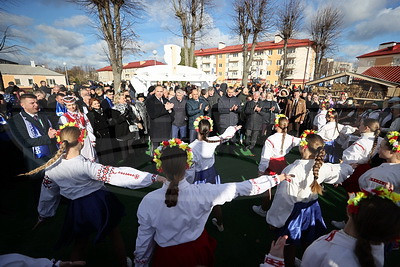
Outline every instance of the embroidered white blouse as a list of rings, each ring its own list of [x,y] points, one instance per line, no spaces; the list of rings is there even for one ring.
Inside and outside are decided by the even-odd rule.
[[[333,267],[338,267],[342,266],[349,267],[359,267],[360,264],[354,252],[355,245],[357,240],[353,237],[346,234],[343,230],[337,231],[336,230],[328,234],[321,237],[312,243],[306,250],[303,256],[301,266],[304,267],[324,267],[328,266]],[[380,267],[384,266],[384,244],[378,245],[371,245],[371,252],[375,262],[375,266]]]
[[[340,134],[348,134],[349,132],[353,133],[356,129],[350,126],[339,124],[338,124],[336,129],[336,122],[327,122],[326,124],[319,129],[318,134],[319,135],[326,141],[330,141],[334,140],[339,137]]]
[[[327,110],[322,110],[320,109],[314,119],[313,124],[317,129],[319,131],[326,123],[326,118]]]
[[[318,198],[318,194],[312,193],[310,186],[314,179],[312,168],[315,160],[308,160],[300,159],[291,164],[284,169],[281,173],[295,175],[295,177],[291,178],[290,182],[285,180],[278,185],[271,207],[267,213],[266,219],[269,224],[275,227],[279,228],[283,226],[293,210],[295,203],[300,202],[310,202]],[[318,184],[327,183],[331,184],[344,182],[343,181],[347,178],[354,172],[351,166],[347,164],[338,164],[324,163],[319,170]]]
[[[79,156],[66,160],[63,155],[57,162],[50,166],[45,171],[45,176],[43,180],[38,207],[38,212],[41,217],[49,217],[54,216],[60,200],[60,195],[72,200],[88,195],[100,189],[104,188],[104,183],[107,183],[118,186],[133,189],[146,187],[155,182],[157,176],[150,173],[140,171],[136,169],[128,167],[119,167],[105,166],[91,161],[80,155]]]
[[[388,182],[394,185],[394,192],[400,193],[400,163],[383,163],[379,166],[371,169],[367,171],[362,175],[361,175],[359,179],[359,183],[360,189],[364,189],[366,190],[370,189],[374,189],[379,186],[385,186]]]
[[[279,183],[279,178],[276,176],[261,176],[258,178],[249,180],[238,183],[214,184],[190,184],[184,179],[179,182],[179,192],[177,204],[176,206],[169,208],[165,205],[165,194],[169,184],[167,181],[161,188],[151,192],[145,196],[139,206],[137,213],[139,225],[136,243],[135,258],[135,266],[147,266],[155,244],[164,247],[172,246],[196,240],[200,236],[204,229],[207,220],[214,206],[223,204],[230,201],[239,196],[247,196],[260,194],[271,188]]]
[[[270,159],[273,158],[278,158],[283,157],[290,152],[292,148],[299,145],[301,139],[290,135],[286,134],[283,147],[283,153],[281,153],[282,139],[282,133],[275,133],[267,138],[264,145],[261,153],[261,157],[258,169],[259,169],[259,172],[264,172],[268,168]]]
[[[356,141],[353,144],[343,151],[343,155],[342,159],[344,163],[351,164],[353,163],[362,164],[368,163],[369,159],[369,155],[372,149],[375,137],[373,132],[366,133],[362,133],[360,138]],[[378,149],[383,138],[378,137],[377,145],[371,157],[375,156],[378,151]]]

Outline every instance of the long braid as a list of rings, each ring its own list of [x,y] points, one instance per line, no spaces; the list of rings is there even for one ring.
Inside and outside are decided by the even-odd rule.
[[[321,146],[317,148],[317,153],[316,155],[314,164],[312,169],[313,171],[314,180],[310,186],[313,193],[322,195],[323,194],[323,190],[321,185],[317,181],[319,177],[319,171],[324,162],[324,158],[326,154],[325,150],[324,150],[323,146]]]
[[[361,267],[376,267],[375,263],[374,258],[372,254],[371,247],[370,243],[366,239],[359,237],[358,236],[356,243],[355,250],[354,248],[355,255],[356,255]]]
[[[208,120],[204,119],[199,122],[199,133],[201,136],[203,141],[207,142],[208,143],[222,143],[225,139],[214,140],[210,140],[207,138],[210,132],[211,126],[210,122]]]
[[[27,176],[32,175],[41,171],[45,169],[50,166],[58,160],[64,152],[67,146],[68,141],[66,139],[60,146],[59,150],[56,153],[49,161],[44,164],[40,166],[35,169],[23,174],[19,174],[18,176]]]
[[[168,206],[166,207],[171,207],[176,206],[178,200],[179,190],[178,183],[179,185],[179,180],[177,180],[174,176],[173,179],[170,180],[170,183],[167,190],[166,189],[165,198],[165,204]]]
[[[283,151],[285,139],[287,133],[288,123],[288,119],[285,117],[280,117],[278,123],[278,127],[282,129],[282,137],[280,153],[283,154]]]
[[[377,146],[380,133],[380,129],[376,129],[374,132],[374,136],[375,136],[374,140],[373,145],[370,152],[368,156],[370,162],[374,154],[374,152]]]

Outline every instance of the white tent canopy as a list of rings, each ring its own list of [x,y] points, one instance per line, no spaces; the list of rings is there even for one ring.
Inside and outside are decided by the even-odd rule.
[[[142,93],[147,94],[148,87],[154,84],[158,81],[187,81],[204,88],[211,86],[216,79],[216,75],[211,75],[204,72],[198,69],[192,67],[177,65],[175,71],[171,65],[156,65],[138,69],[135,74],[131,80],[131,82],[135,89],[137,93]]]

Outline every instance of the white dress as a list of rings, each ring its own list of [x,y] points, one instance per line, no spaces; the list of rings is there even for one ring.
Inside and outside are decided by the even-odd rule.
[[[324,140],[325,141],[331,141],[336,139],[342,134],[347,134],[350,132],[354,132],[356,129],[350,126],[346,126],[338,123],[336,128],[336,122],[327,122],[326,124],[321,127],[318,131],[318,135],[320,135]]]
[[[145,196],[139,206],[137,213],[139,226],[136,243],[135,258],[135,266],[147,266],[154,248],[155,244],[164,247],[172,246],[185,243],[196,240],[202,233],[208,218],[214,206],[223,204],[230,201],[239,196],[247,196],[260,194],[271,188],[279,183],[277,176],[264,176],[258,178],[245,181],[238,183],[212,184],[190,184],[184,179],[179,182],[179,192],[177,204],[176,206],[168,208],[165,203],[165,196],[169,183],[165,183],[162,188],[156,190],[151,192]]]
[[[374,140],[375,138],[374,133],[362,133],[360,138],[356,141],[353,144],[343,151],[343,155],[342,159],[344,163],[351,164],[355,163],[358,164],[367,164],[370,158],[369,155],[373,146]],[[377,145],[371,157],[375,156],[378,151],[381,142],[384,138],[378,137]]]
[[[317,129],[319,131],[322,127],[322,126],[326,124],[326,118],[327,110],[322,110],[320,109],[314,119],[313,124]]]
[[[86,129],[87,133],[81,153],[84,157],[94,162],[98,162],[98,160],[96,152],[94,148],[96,144],[96,138],[93,132],[93,128],[91,124],[86,115],[79,112],[73,112],[67,111],[65,114],[60,117],[59,121],[59,125],[63,125],[69,122],[76,122],[80,129]]]
[[[354,252],[355,245],[357,240],[353,237],[346,234],[343,230],[337,231],[335,230],[328,234],[321,237],[312,243],[306,250],[303,256],[301,266],[304,267],[355,267],[359,267],[360,264]],[[384,244],[378,245],[371,245],[371,251],[372,255],[375,260],[375,267],[382,267],[384,264]]]
[[[368,190],[373,189],[379,186],[385,186],[387,182],[393,184],[395,192],[400,193],[400,163],[383,163],[379,166],[371,169],[364,173],[359,179],[359,185],[360,189]]]
[[[277,228],[280,228],[284,226],[294,207],[295,203],[300,202],[310,202],[318,199],[318,194],[312,193],[310,185],[314,180],[312,169],[315,160],[309,160],[299,159],[285,168],[282,173],[295,175],[295,177],[291,178],[290,182],[285,180],[281,182],[277,188],[274,199],[270,208],[267,213],[266,219],[269,224]],[[338,164],[324,163],[319,170],[318,184],[327,183],[331,184],[344,182],[343,181],[347,178],[354,172],[351,166],[347,164]]]

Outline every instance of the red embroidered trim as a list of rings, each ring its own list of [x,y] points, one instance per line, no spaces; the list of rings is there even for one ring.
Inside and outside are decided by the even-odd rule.
[[[366,149],[361,145],[357,143],[354,144],[359,146],[364,150]]]
[[[338,231],[339,230],[333,230],[325,240],[329,242],[332,241],[335,235]]]
[[[259,187],[257,183],[254,179],[250,179],[250,181],[254,186],[256,188],[257,194],[259,194],[261,190],[260,185]]]
[[[265,260],[265,263],[273,266],[279,267],[283,267],[285,266],[284,261],[272,259],[272,258],[267,257]]]
[[[386,182],[379,180],[375,178],[370,178],[370,181],[377,183],[384,186],[386,185]]]
[[[135,174],[127,173],[119,171],[116,173],[119,174],[134,177],[132,178],[137,179],[141,176],[139,174]]]
[[[52,184],[53,182],[47,177],[49,176],[45,176],[43,179],[43,182],[42,183],[44,187],[48,189],[52,188]]]
[[[157,174],[152,174],[151,180],[153,183],[156,182]]]
[[[268,139],[267,140],[272,146],[274,149],[274,144]]]
[[[115,168],[111,166],[103,166],[98,170],[97,174],[97,178],[95,179],[108,183],[110,180],[110,176],[113,174],[115,174],[114,170]]]

